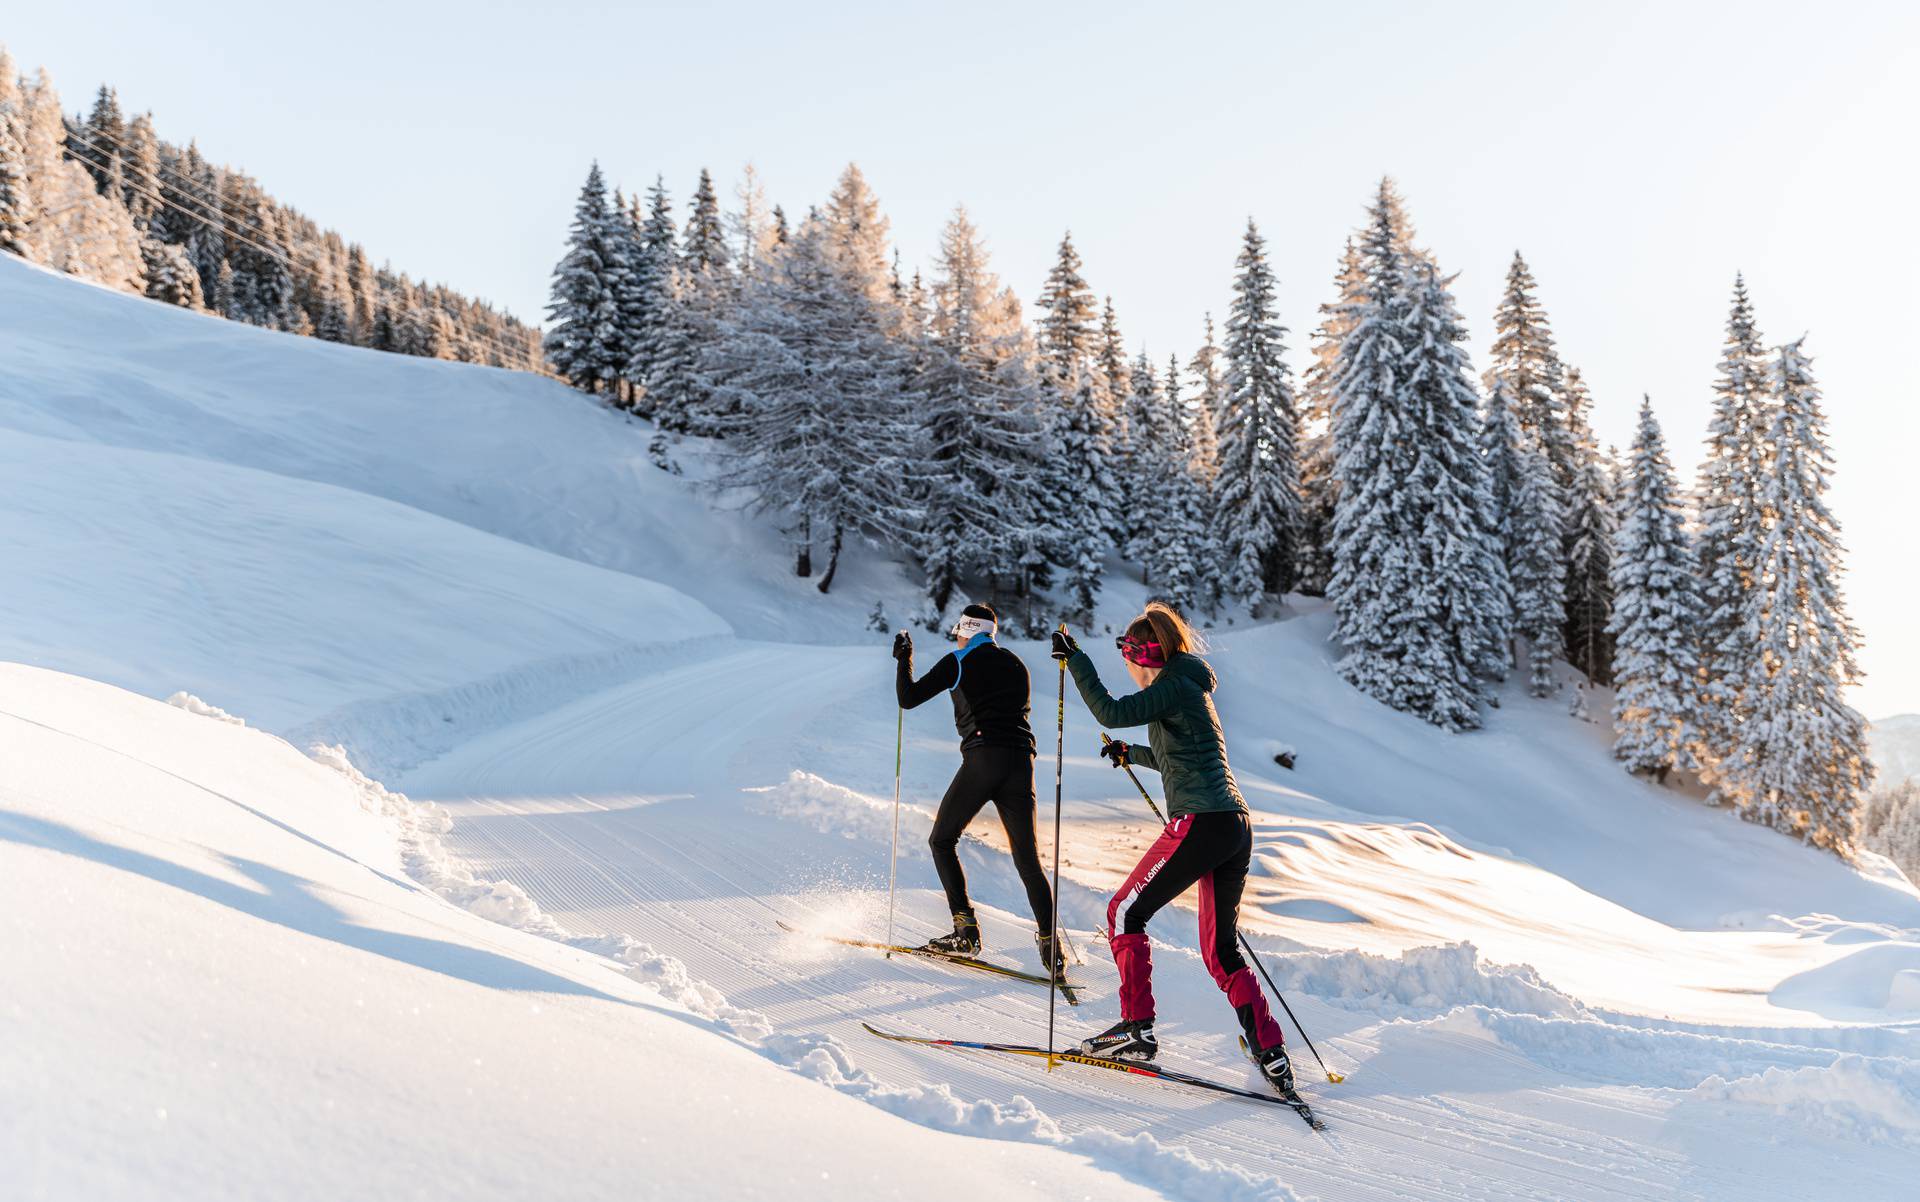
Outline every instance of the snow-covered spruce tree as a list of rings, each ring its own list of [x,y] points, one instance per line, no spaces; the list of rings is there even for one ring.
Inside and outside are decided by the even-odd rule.
[[[1191,469],[1191,453],[1178,394],[1178,358],[1169,358],[1166,388],[1162,388],[1143,352],[1133,371],[1137,418],[1132,428],[1137,478],[1141,482],[1135,498],[1142,520],[1136,553],[1156,594],[1184,612],[1192,612],[1203,596],[1206,583],[1203,558],[1207,545],[1205,512]]]
[[[581,191],[569,235],[567,250],[554,270],[549,316],[552,323],[545,340],[546,358],[554,371],[583,390],[601,394],[622,372],[620,298],[614,286],[617,251],[609,244],[613,231],[604,179],[596,161]]]
[[[821,214],[829,230],[831,251],[844,274],[859,285],[879,311],[894,318],[899,315],[889,313],[898,305],[890,285],[890,223],[881,210],[879,201],[857,165],[850,162],[843,170]]]
[[[124,199],[118,190],[124,188],[124,172],[116,168],[121,158],[120,144],[125,134],[126,125],[115,89],[103,84],[97,91],[93,107],[88,116],[68,137],[72,157],[87,167],[101,193],[108,192],[110,183],[117,189],[111,198],[124,204]]]
[[[0,250],[16,254],[26,254],[26,228],[35,213],[27,173],[24,97],[19,86],[13,61],[4,47],[0,47]]]
[[[290,330],[294,323],[294,283],[290,267],[290,257],[277,207],[253,181],[243,178],[240,185],[230,196],[229,224],[247,232],[247,241],[233,241],[228,253],[234,272],[235,313],[239,320],[276,330]]]
[[[1107,532],[1116,547],[1124,550],[1139,534],[1135,502],[1141,499],[1135,484],[1133,468],[1133,437],[1129,429],[1134,389],[1131,367],[1110,296],[1103,301],[1101,322],[1094,352],[1094,406],[1102,425],[1102,438],[1107,450],[1107,469],[1114,486],[1108,500],[1114,523]]]
[[[1445,654],[1463,686],[1480,691],[1482,681],[1503,678],[1509,661],[1507,647],[1511,629],[1510,586],[1499,514],[1492,500],[1489,466],[1481,453],[1480,399],[1465,344],[1467,331],[1450,288],[1452,277],[1443,277],[1431,254],[1408,250],[1412,267],[1411,358],[1406,378],[1422,433],[1417,439],[1414,480],[1426,499],[1422,551],[1427,557],[1420,604],[1446,631]]]
[[[1697,708],[1695,630],[1699,609],[1694,563],[1685,528],[1682,497],[1649,399],[1643,398],[1621,506],[1623,519],[1615,535],[1611,561],[1613,602],[1610,631],[1615,641],[1614,755],[1633,773],[1650,773],[1662,784],[1671,770],[1691,770],[1697,734],[1693,724]]]
[[[1091,621],[1100,587],[1105,554],[1114,544],[1119,493],[1112,471],[1109,437],[1111,407],[1094,360],[1097,338],[1092,294],[1080,274],[1080,260],[1068,234],[1063,240],[1041,294],[1040,351],[1044,368],[1048,430],[1043,468],[1043,493],[1049,500],[1042,516],[1043,544],[1063,568],[1070,615],[1083,624]]]
[[[1204,490],[1210,490],[1217,476],[1219,465],[1218,418],[1224,393],[1220,362],[1220,351],[1215,341],[1213,323],[1209,312],[1205,317],[1203,343],[1190,360],[1186,369],[1196,382],[1196,392],[1185,408],[1191,450],[1192,472]]]
[[[1574,454],[1573,474],[1567,491],[1565,543],[1567,562],[1564,639],[1569,662],[1595,683],[1603,685],[1612,682],[1614,653],[1610,625],[1612,603],[1611,558],[1615,526],[1610,478],[1590,424],[1591,397],[1578,369],[1570,367],[1565,372],[1565,394]]]
[[[703,167],[692,202],[682,244],[683,263],[692,272],[720,276],[726,273],[730,265],[730,254],[727,246],[723,220],[710,171]]]
[[[143,113],[127,125],[123,157],[123,188],[121,198],[136,226],[143,234],[149,234],[154,221],[161,211],[160,149],[150,113]]]
[[[1163,394],[1158,376],[1144,348],[1127,369],[1127,392],[1120,404],[1115,454],[1117,482],[1122,493],[1121,524],[1127,529],[1120,545],[1124,555],[1140,565],[1143,582],[1152,582],[1152,568],[1145,551],[1152,520],[1149,511],[1159,499],[1157,484],[1149,475],[1157,466],[1149,443],[1157,432],[1158,410]]]
[[[163,242],[148,236],[140,242],[146,280],[146,295],[150,298],[181,307],[196,310],[205,307],[199,277],[184,247]]]
[[[1535,294],[1536,282],[1520,253],[1516,250],[1506,280],[1506,288],[1495,312],[1495,334],[1487,376],[1504,375],[1514,396],[1516,417],[1522,427],[1533,435],[1549,458],[1555,483],[1564,491],[1572,477],[1572,436],[1565,410],[1563,368],[1556,349],[1548,317]]]
[[[347,307],[339,291],[330,286],[326,290],[321,301],[321,313],[316,325],[315,335],[325,341],[349,344],[352,340],[352,329]]]
[[[927,321],[926,357],[920,373],[921,398],[915,441],[915,500],[918,513],[910,543],[924,570],[930,609],[942,615],[965,575],[975,571],[1020,588],[1027,575],[1020,559],[1028,547],[1040,500],[1036,483],[1038,463],[1037,389],[1018,301],[992,271],[985,245],[963,208],[957,208],[942,233]]]
[[[1092,363],[1083,361],[1071,368],[1066,378],[1055,382],[1045,408],[1050,411],[1050,427],[1043,465],[1043,495],[1047,498],[1041,524],[1063,570],[1070,614],[1081,624],[1091,623],[1101,585],[1105,555],[1116,546],[1112,534],[1119,521],[1114,501],[1120,491],[1112,473],[1100,390]]]
[[[1331,539],[1334,504],[1337,493],[1332,417],[1333,388],[1341,338],[1350,329],[1363,296],[1359,253],[1351,236],[1348,240],[1335,278],[1336,300],[1320,305],[1321,322],[1312,335],[1311,352],[1313,359],[1303,379],[1300,440],[1301,452],[1301,524],[1298,545],[1298,586],[1301,593],[1324,595],[1332,573]]]
[[[1565,523],[1564,508],[1547,455],[1533,432],[1521,429],[1520,470],[1508,519],[1508,536],[1511,542],[1508,572],[1512,598],[1512,633],[1528,641],[1529,691],[1535,697],[1548,697],[1558,687],[1551,667],[1560,658],[1564,612],[1565,572],[1561,536]]]
[[[235,305],[234,273],[230,262],[223,259],[218,266],[210,306],[213,311],[227,317],[232,315]],[[388,350],[396,349],[392,339],[388,337],[375,341],[375,349]]]
[[[1336,612],[1336,636],[1345,649],[1337,670],[1353,687],[1395,708],[1412,711],[1451,729],[1477,726],[1476,697],[1451,689],[1427,690],[1407,672],[1405,642],[1398,625],[1405,598],[1411,594],[1417,569],[1415,501],[1402,486],[1410,471],[1412,426],[1403,393],[1409,334],[1405,270],[1384,180],[1360,240],[1364,298],[1341,345],[1334,383],[1336,473],[1341,482],[1335,511],[1332,577],[1328,594]]]
[[[664,430],[685,430],[684,406],[688,393],[686,379],[691,367],[673,336],[677,302],[677,237],[670,199],[661,176],[648,190],[646,214],[639,229],[637,254],[631,271],[633,331],[625,373],[636,389],[636,411],[654,419]]]
[[[1359,243],[1364,296],[1338,356],[1333,407],[1339,489],[1334,521],[1334,572],[1329,589],[1344,654],[1337,667],[1345,679],[1370,696],[1449,730],[1479,725],[1480,675],[1507,595],[1492,531],[1484,463],[1475,448],[1476,400],[1456,306],[1429,258],[1409,251],[1400,206],[1390,180],[1382,180]]]
[[[1056,262],[1046,278],[1038,303],[1043,315],[1039,321],[1038,341],[1047,376],[1058,392],[1064,395],[1066,379],[1084,366],[1090,356],[1095,337],[1095,313],[1093,295],[1081,273],[1081,259],[1071,240],[1070,230],[1063,237],[1057,251]]]
[[[733,240],[733,254],[740,276],[749,276],[758,271],[774,240],[774,227],[764,185],[754,164],[749,161],[743,168],[742,178],[734,190],[738,207],[726,215],[726,226]]]
[[[1746,638],[1758,601],[1757,564],[1765,532],[1759,494],[1771,466],[1765,440],[1771,424],[1770,368],[1743,277],[1737,275],[1716,379],[1704,459],[1697,486],[1699,532],[1698,549],[1703,613],[1698,633],[1701,701],[1696,755],[1709,786],[1709,805],[1742,803],[1734,778],[1720,769],[1723,761],[1736,756],[1747,711],[1745,689],[1756,673],[1758,648]]]
[[[19,89],[15,128],[22,144],[27,196],[31,199],[31,211],[18,240],[18,253],[47,267],[137,294],[144,290],[144,268],[138,233],[123,205],[98,194],[95,178],[81,162],[68,157],[66,140],[68,132],[57,93],[43,70]]]
[[[635,383],[629,370],[636,344],[644,335],[647,322],[647,298],[637,277],[644,249],[637,197],[631,207],[620,189],[616,188],[612,194],[607,217],[609,227],[605,242],[613,259],[606,279],[615,296],[619,317],[614,349],[621,365],[613,382],[614,404],[631,411],[639,411],[642,387]]]
[[[1874,778],[1863,717],[1843,700],[1843,690],[1862,678],[1856,658],[1859,636],[1846,612],[1840,588],[1842,547],[1838,523],[1825,504],[1831,467],[1819,390],[1800,340],[1780,348],[1770,380],[1775,406],[1770,434],[1772,469],[1762,483],[1759,501],[1766,528],[1756,567],[1760,591],[1744,633],[1758,653],[1745,689],[1745,719],[1739,729],[1738,760],[1729,770],[1743,799],[1742,816],[1843,855],[1855,847],[1860,801]]]
[[[681,379],[683,394],[675,408],[684,416],[687,428],[697,434],[721,436],[731,427],[731,400],[713,395],[706,385],[707,372],[702,368],[708,348],[721,336],[720,329],[736,302],[734,277],[721,213],[709,171],[703,168],[692,200],[681,243],[681,257],[673,316],[666,333],[667,349],[662,353],[669,364],[686,363]]]
[[[750,510],[787,515],[798,576],[812,576],[814,543],[824,541],[828,562],[817,587],[830,590],[846,535],[905,538],[914,525],[909,490],[905,416],[917,402],[897,373],[898,357],[887,353],[884,319],[857,281],[842,273],[828,224],[815,218],[804,223],[780,258],[743,285],[740,303],[725,314],[702,362],[711,388],[727,414],[718,485],[746,490]]]
[[[1108,428],[1107,439],[1116,457],[1116,466],[1124,472],[1131,445],[1127,424],[1133,390],[1132,369],[1125,352],[1124,339],[1119,330],[1111,296],[1103,300],[1101,321],[1095,351],[1095,370]]]
[[[1300,507],[1295,408],[1290,373],[1283,357],[1285,329],[1279,322],[1274,302],[1275,282],[1266,258],[1264,240],[1249,219],[1236,265],[1233,304],[1226,327],[1224,394],[1219,424],[1219,469],[1214,486],[1214,538],[1223,556],[1224,592],[1256,609],[1263,597],[1290,592],[1295,580]]]

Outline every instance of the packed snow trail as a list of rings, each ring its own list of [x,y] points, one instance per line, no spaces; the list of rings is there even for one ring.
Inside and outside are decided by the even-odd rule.
[[[1388,1018],[1295,995],[1290,999],[1328,1057],[1352,1069],[1347,1084],[1331,1088],[1307,1065],[1298,1077],[1331,1130],[1323,1139],[1289,1117],[1096,1074],[882,1044],[859,1030],[866,1019],[912,1035],[1034,1041],[1045,1038],[1045,992],[934,965],[879,957],[780,932],[778,920],[832,934],[875,934],[884,922],[887,804],[789,769],[858,754],[858,732],[890,725],[890,662],[876,650],[754,646],[618,687],[481,739],[407,776],[402,786],[453,808],[452,844],[484,873],[514,878],[567,924],[638,937],[678,958],[734,1002],[764,1013],[783,1031],[836,1036],[865,1070],[893,1086],[948,1081],[962,1098],[1028,1097],[1064,1129],[1152,1133],[1156,1139],[1327,1199],[1797,1197],[1833,1192],[1836,1171],[1854,1174],[1859,1197],[1890,1190],[1898,1157],[1853,1156],[1843,1171],[1802,1146],[1783,1156],[1764,1121],[1742,1130],[1700,1128],[1673,1096],[1611,1079],[1594,1080],[1537,1062],[1439,1002]],[[1233,1019],[1194,954],[1190,911],[1174,911],[1157,923],[1162,1045],[1170,1067],[1255,1085],[1232,1041]],[[991,956],[1031,968],[1031,928],[1010,863],[980,842],[962,846]],[[1066,1037],[1104,1025],[1115,982],[1103,946],[1092,938],[1105,898],[1067,880],[1061,914],[1080,942],[1087,1003],[1066,1019]],[[911,939],[933,934],[943,907],[924,850],[924,809],[903,825],[901,910]],[[908,798],[924,807],[955,760],[944,712],[912,715]],[[1112,796],[1082,763],[1079,795]],[[1716,1065],[1739,1064],[1740,1041],[1731,1039]],[[1622,1029],[1591,1019],[1591,1038]]]

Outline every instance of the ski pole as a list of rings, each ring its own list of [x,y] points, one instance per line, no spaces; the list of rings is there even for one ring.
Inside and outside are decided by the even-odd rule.
[[[897,709],[893,828],[889,867],[889,896],[887,942],[891,946],[894,942],[895,887],[896,877],[898,833],[901,797],[901,777],[904,717],[904,707]],[[889,950],[884,958],[890,958],[892,954]]]
[[[1242,949],[1252,961],[1290,1019],[1331,1083],[1336,1084],[1343,1082],[1345,1076],[1328,1069],[1281,992],[1274,983],[1263,963],[1242,932],[1236,932]],[[1133,770],[1131,764],[1123,760],[1120,764],[1157,819],[1165,824],[1165,817]],[[1101,736],[1104,747],[1113,741],[1103,731]]]
[[[1057,739],[1056,754],[1056,793],[1051,910],[1051,943],[1048,959],[1057,962],[1059,956],[1060,904],[1058,885],[1059,878],[1064,752],[1064,710],[1066,662],[1063,657],[1058,662]],[[1054,1066],[1056,993],[1059,974],[1055,962],[1045,965],[1049,978],[1049,1007],[1047,1072]],[[1057,629],[1062,633],[1067,631],[1063,621]]]

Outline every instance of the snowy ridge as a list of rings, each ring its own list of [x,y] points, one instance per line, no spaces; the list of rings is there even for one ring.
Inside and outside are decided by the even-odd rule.
[[[1825,1066],[1790,1068],[1771,1067],[1760,1073],[1729,1080],[1716,1076],[1685,1092],[1688,1105],[1724,1103],[1732,1107],[1753,1107],[1839,1139],[1920,1147],[1920,1064],[1846,1055]]]
[[[197,715],[211,718],[231,725],[246,726],[245,721],[184,691],[177,691],[166,698],[166,704],[171,705]]]

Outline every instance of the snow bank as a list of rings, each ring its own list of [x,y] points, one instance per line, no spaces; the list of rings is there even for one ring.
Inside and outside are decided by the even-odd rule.
[[[1545,983],[1531,966],[1485,965],[1471,942],[1413,948],[1394,958],[1362,952],[1304,952],[1268,954],[1262,957],[1282,990],[1298,990],[1344,1008],[1393,1017],[1430,1016],[1462,1005],[1478,1005],[1513,1013],[1570,1018],[1586,1016],[1590,1011],[1581,1002]]]
[[[802,823],[818,833],[889,843],[894,837],[894,806],[891,799],[880,799],[834,783],[807,771],[794,770],[784,782],[758,791],[758,809],[764,813]],[[922,854],[933,816],[921,807],[903,802],[900,807],[900,847],[903,854]]]
[[[1761,1108],[1812,1131],[1850,1142],[1888,1143],[1920,1147],[1920,1064],[1910,1060],[1874,1059],[1846,1054],[1827,1066],[1790,1069],[1771,1068],[1762,1073],[1730,1080],[1715,1077],[1686,1092],[1686,1103]]]
[[[921,1125],[972,1136],[1043,1144],[1087,1155],[1141,1183],[1167,1192],[1170,1197],[1206,1198],[1211,1202],[1298,1202],[1300,1196],[1276,1180],[1195,1156],[1188,1150],[1163,1144],[1148,1132],[1128,1137],[1100,1127],[1069,1133],[1025,1096],[1017,1093],[1003,1104],[987,1100],[965,1101],[945,1084],[896,1088],[880,1084],[853,1063],[841,1044],[830,1037],[775,1036],[763,1046],[777,1058],[784,1057],[794,1070]]]
[[[1827,964],[1788,977],[1771,992],[1770,1000],[1783,1007],[1812,1011],[1836,1019],[1859,1017],[1910,1017],[1920,1010],[1920,942],[1890,941],[1863,946]]]

